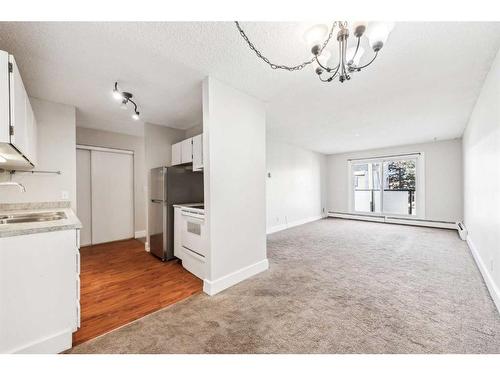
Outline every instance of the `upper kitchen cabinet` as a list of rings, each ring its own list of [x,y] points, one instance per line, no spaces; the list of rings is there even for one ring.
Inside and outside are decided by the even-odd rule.
[[[192,137],[182,141],[181,144],[181,164],[191,163],[193,160],[193,158]]]
[[[193,171],[198,171],[203,170],[203,136],[204,135],[200,134],[192,138],[193,142],[192,143],[192,147],[193,161],[192,159],[193,167]]]
[[[37,127],[35,117],[17,65],[13,56],[4,51],[0,51],[0,157],[0,168],[5,169],[30,169],[34,167],[36,163]]]
[[[203,166],[202,139],[202,134],[186,139],[182,141],[172,145],[172,166],[176,165],[187,164],[192,163],[194,171],[199,171],[203,170]]]
[[[176,165],[181,164],[182,157],[181,142],[177,143],[172,145],[172,152],[171,165]]]

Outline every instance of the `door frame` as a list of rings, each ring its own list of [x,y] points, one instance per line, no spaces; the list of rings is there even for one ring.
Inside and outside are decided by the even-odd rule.
[[[92,188],[92,151],[96,151],[113,153],[126,154],[132,155],[132,197],[133,195],[132,209],[133,229],[134,237],[135,239],[136,227],[136,206],[135,199],[136,191],[135,184],[136,184],[135,177],[135,154],[133,150],[122,149],[116,148],[96,146],[83,144],[76,144],[76,149],[86,150],[90,152],[90,172],[91,190]],[[91,219],[93,214],[92,209],[92,194],[90,194],[91,204]],[[91,239],[91,243],[92,241],[92,221],[90,224]],[[92,243],[87,246],[94,245]]]
[[[349,213],[356,214],[361,214],[371,216],[384,216],[410,218],[425,219],[425,156],[423,152],[414,152],[412,153],[406,153],[362,158],[348,159],[347,171],[348,193],[348,203]],[[417,215],[400,214],[386,213],[382,211],[378,213],[376,212],[363,212],[354,210],[353,178],[352,177],[352,165],[360,163],[380,163],[383,171],[383,163],[386,161],[396,159],[402,159],[406,157],[416,159],[416,172],[415,180],[417,205],[416,203]],[[383,191],[383,173],[381,173],[381,191]],[[383,195],[381,198],[383,203]]]

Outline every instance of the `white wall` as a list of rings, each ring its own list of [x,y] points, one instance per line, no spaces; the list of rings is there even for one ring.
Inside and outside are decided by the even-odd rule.
[[[27,192],[22,194],[17,187],[2,187],[0,191],[0,203],[39,202],[70,200],[72,209],[76,209],[76,171],[75,128],[75,107],[51,102],[34,98],[30,98],[37,124],[37,164],[35,170],[61,171],[61,175],[51,174],[36,174],[18,173],[12,179],[25,185]],[[1,181],[6,181],[9,177],[5,174],[0,176]],[[63,199],[63,193],[67,193],[68,199]]]
[[[144,143],[144,137],[136,136],[99,130],[91,128],[76,127],[76,144],[122,149],[134,151],[134,220],[135,226],[134,230],[138,236],[143,236],[146,229],[146,191],[147,187],[145,182],[146,176],[145,170]]]
[[[326,214],[326,156],[322,154],[274,140],[268,138],[266,148],[266,165],[267,169],[266,190],[267,232],[271,233],[292,226],[302,224],[309,221],[316,220],[322,217],[324,208]]]
[[[492,65],[463,136],[464,182],[464,223],[469,233],[468,242],[491,293],[500,312],[500,53],[499,51]]]
[[[425,218],[430,220],[461,221],[463,217],[462,182],[462,152],[461,139],[402,146],[332,155],[328,156],[327,165],[328,174],[327,191],[327,206],[329,211],[348,212],[349,208],[348,159],[365,158],[406,153],[423,152],[425,157]]]
[[[204,176],[205,198],[205,208],[209,238],[208,274],[204,284],[204,290],[209,294],[214,294],[256,273],[268,268],[266,249],[266,201],[265,180],[266,170],[265,159],[266,155],[265,110],[263,103],[254,98],[209,77],[203,83]]]
[[[189,138],[203,133],[203,126],[204,125],[200,124],[191,127],[185,130],[185,138]]]

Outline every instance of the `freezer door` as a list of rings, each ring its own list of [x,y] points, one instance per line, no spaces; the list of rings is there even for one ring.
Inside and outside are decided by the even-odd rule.
[[[157,168],[151,169],[150,186],[150,199],[156,201],[165,201],[165,182],[164,184],[165,178],[166,168],[164,167]]]

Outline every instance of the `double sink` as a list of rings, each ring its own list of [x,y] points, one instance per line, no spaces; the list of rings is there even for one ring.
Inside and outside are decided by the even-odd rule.
[[[53,212],[46,212],[30,213],[8,214],[4,215],[0,214],[0,225],[5,224],[26,223],[51,221],[67,219],[65,212],[59,211]]]

